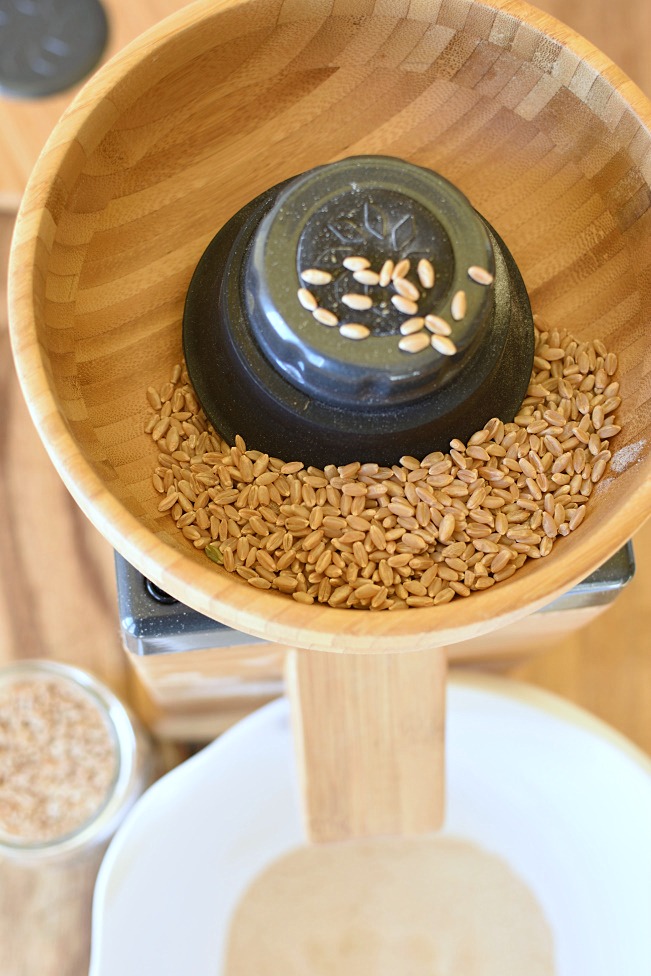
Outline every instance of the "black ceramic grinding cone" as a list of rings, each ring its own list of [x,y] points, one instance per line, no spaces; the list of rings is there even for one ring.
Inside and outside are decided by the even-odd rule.
[[[184,317],[183,340],[188,371],[199,400],[212,423],[231,444],[239,432],[250,448],[319,467],[359,460],[391,465],[406,454],[420,458],[435,450],[447,451],[451,438],[464,440],[493,416],[512,421],[525,395],[533,360],[534,337],[531,310],[520,273],[501,239],[454,186],[436,173],[389,157],[354,157],[317,168],[266,191],[240,210],[219,232],[201,257],[188,291]],[[396,309],[396,285],[361,284],[343,262],[355,256],[366,258],[377,273],[386,260],[410,262],[407,279],[418,291],[415,311]],[[400,348],[401,327],[407,319],[435,315],[447,322],[456,353],[446,356],[431,345],[415,353]],[[324,324],[299,302],[298,289],[305,288],[337,324]],[[431,262],[436,272],[433,288],[422,287],[416,269],[421,258]],[[369,335],[360,341],[343,337],[339,326],[352,323],[365,326]],[[344,300],[351,293],[365,295],[373,302],[369,310],[354,310]],[[452,300],[462,290],[468,307],[459,321],[452,315]],[[481,285],[467,273],[472,266],[485,269],[493,280]],[[311,284],[302,273],[314,270],[325,272],[325,284]]]

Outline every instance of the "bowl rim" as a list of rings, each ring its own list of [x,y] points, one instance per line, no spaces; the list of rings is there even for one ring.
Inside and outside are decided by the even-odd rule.
[[[58,473],[81,509],[111,545],[152,581],[198,611],[245,632],[289,646],[338,651],[375,652],[446,645],[481,635],[535,611],[590,574],[639,528],[651,509],[651,479],[647,479],[625,498],[618,511],[616,531],[611,520],[593,527],[588,545],[560,548],[554,557],[554,575],[526,572],[482,593],[482,600],[386,613],[357,613],[316,604],[303,606],[279,593],[248,589],[241,581],[188,557],[147,528],[114,496],[81,452],[59,409],[38,339],[34,275],[39,250],[49,250],[57,230],[55,214],[69,189],[61,170],[73,158],[73,176],[78,175],[86,159],[119,115],[119,98],[112,97],[131,72],[180,33],[236,7],[245,6],[250,0],[200,0],[168,16],[129,44],[90,78],[64,113],[47,142],[30,177],[16,221],[10,254],[8,298],[11,342],[18,376],[33,422]],[[651,101],[611,60],[577,32],[522,0],[473,0],[480,5],[516,18],[556,41],[607,80],[645,127],[651,131]]]

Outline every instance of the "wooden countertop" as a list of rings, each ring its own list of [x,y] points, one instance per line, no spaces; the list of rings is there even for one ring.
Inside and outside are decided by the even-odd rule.
[[[0,304],[0,503],[5,516],[0,523],[0,664],[27,657],[47,657],[87,667],[128,699],[131,680],[119,639],[112,550],[79,511],[55,473],[32,426],[13,372],[6,319],[3,269]],[[637,568],[635,580],[599,621],[550,648],[547,653],[512,672],[514,676],[552,690],[599,715],[651,754],[651,526],[649,522],[634,539]],[[92,888],[98,864],[97,858],[79,866],[28,872],[0,862],[0,971],[3,976],[80,976],[87,972]],[[645,41],[651,34],[651,6],[643,0],[626,0],[617,6],[606,0],[542,0],[538,5],[573,26],[605,51],[646,91],[651,93],[651,67]],[[10,103],[0,98],[0,205],[16,202],[39,147],[70,96],[63,96],[46,103]],[[113,50],[160,17],[182,6],[182,0],[143,0],[138,4],[115,0],[106,4],[113,21]],[[13,217],[10,213],[0,216],[0,266],[6,268]]]

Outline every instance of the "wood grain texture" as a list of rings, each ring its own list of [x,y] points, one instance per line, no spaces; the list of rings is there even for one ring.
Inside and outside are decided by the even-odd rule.
[[[24,514],[21,492],[15,488],[27,455],[29,480],[40,490],[39,502],[30,515],[36,538],[46,535],[53,521],[74,506],[54,470],[28,416],[5,346],[0,361],[1,434],[0,481],[5,517],[1,525],[0,574],[2,581],[0,664],[31,655],[31,636],[38,630],[37,654],[88,668],[119,690],[125,689],[126,657],[120,645],[114,601],[113,550],[81,515],[79,531],[60,531],[55,555],[43,576],[33,558],[29,537],[22,535],[9,543],[9,526]],[[595,712],[651,754],[651,601],[651,524],[647,524],[634,538],[637,567],[636,579],[598,622],[579,632],[557,637],[544,655],[517,669],[516,676],[550,689]],[[83,976],[87,973],[90,929],[90,902],[98,861],[38,873],[0,862],[0,959],[3,976]],[[0,217],[0,261],[5,268],[12,220]],[[144,716],[151,713],[152,705],[140,688],[129,683],[129,696]],[[104,583],[103,590],[87,586],[82,573],[90,558]],[[6,337],[5,294],[0,292],[0,336]],[[18,435],[27,442],[27,448],[16,453]],[[532,643],[524,636],[520,650],[525,654]],[[167,715],[168,728],[174,733],[174,714]],[[7,427],[14,427],[17,435],[8,440]],[[179,720],[175,731],[181,732],[188,724]],[[75,596],[68,601],[59,598],[69,592]],[[165,657],[165,668],[172,666],[173,658]],[[78,626],[80,615],[86,620],[86,628]]]
[[[51,131],[62,113],[82,85],[77,86],[51,98],[34,100],[12,99],[0,96],[0,209],[17,210],[32,168]],[[158,21],[184,6],[190,0],[138,0],[128,11],[123,0],[102,0],[109,22],[109,39],[102,61],[106,61],[133,39]]]
[[[651,523],[647,523],[633,538],[637,568],[633,581],[605,614],[584,629],[566,634],[549,645],[548,652],[517,667],[512,673],[514,677],[540,685],[579,704],[622,731],[646,752],[651,754],[651,604]]]
[[[1,433],[0,480],[4,514],[0,566],[2,585],[0,663],[28,654],[33,631],[32,614],[38,618],[38,653],[89,668],[120,686],[124,680],[125,660],[117,634],[117,617],[107,614],[102,601],[113,602],[112,548],[81,518],[86,544],[105,584],[104,595],[86,587],[81,572],[88,557],[79,547],[79,533],[68,531],[60,534],[55,557],[42,575],[33,556],[33,538],[41,539],[65,509],[65,492],[32,428],[8,357],[3,291],[0,300],[0,333],[4,343],[0,360]],[[518,669],[517,676],[548,688],[599,714],[651,754],[651,601],[651,526],[649,522],[634,538],[637,566],[637,578],[606,614],[586,630],[556,640],[540,658]],[[3,976],[82,976],[87,972],[90,900],[94,871],[90,868],[82,885],[75,871],[48,877],[19,875],[5,864],[0,864],[0,957]],[[649,93],[651,89],[651,67],[646,40],[650,32],[651,7],[642,0],[630,0],[616,5],[607,0],[540,0],[537,4],[569,23],[600,47]],[[26,459],[22,451],[16,454],[17,436],[7,437],[9,423],[28,441],[28,479],[40,489],[38,507],[29,513],[33,534],[22,533],[8,546],[8,523],[25,517],[19,477]],[[11,221],[0,219],[0,260],[5,268]],[[137,18],[139,5],[117,0],[111,5],[122,19]],[[60,598],[81,577],[83,590],[72,607]],[[78,626],[79,613],[89,613],[86,633]],[[35,103],[35,111],[44,112],[42,103]],[[52,504],[57,515],[48,517]],[[0,276],[0,292],[4,286],[4,275]]]
[[[259,642],[254,644],[186,651],[180,657],[175,654],[134,655],[127,652],[133,673],[138,679],[134,689],[138,711],[146,724],[156,736],[164,740],[189,741],[194,743],[209,742],[236,722],[282,693],[284,657],[287,649],[277,644]]]
[[[33,418],[61,475],[86,513],[115,547],[156,582],[191,606],[247,632],[293,646],[336,650],[342,648],[361,652],[423,647],[467,639],[529,612],[589,573],[632,534],[651,507],[647,430],[651,419],[650,348],[647,325],[651,283],[651,148],[649,104],[631,82],[587,43],[542,13],[513,2],[411,4],[406,16],[387,16],[381,2],[345,15],[325,1],[253,0],[248,3],[199,3],[188,7],[122,54],[89,83],[53,134],[29,188],[18,222],[10,287],[14,349]],[[618,474],[599,485],[582,529],[506,583],[470,599],[412,612],[361,614],[319,606],[300,606],[273,590],[257,592],[209,563],[157,508],[158,499],[149,482],[155,448],[143,432],[143,386],[161,383],[180,354],[180,324],[185,291],[195,263],[216,228],[249,198],[278,180],[323,161],[361,152],[392,153],[440,170],[461,187],[504,237],[520,266],[536,310],[581,337],[598,336],[621,355],[624,430],[615,446]]]
[[[231,648],[207,648],[175,654],[127,655],[132,670],[139,679],[135,687],[138,709],[147,725],[162,741],[210,742],[237,721],[279,694],[283,687],[283,675],[288,648],[276,643],[259,642],[253,645],[237,645]],[[533,619],[526,617],[500,629],[446,648],[448,666],[505,673],[537,655],[546,653],[570,632],[585,627],[607,610],[606,604],[569,610],[540,612]]]
[[[117,628],[115,582],[111,547],[102,539],[79,510],[46,457],[17,384],[12,361],[3,295],[3,312],[0,322],[0,455],[2,466],[0,481],[0,503],[5,516],[0,522],[0,564],[3,570],[0,591],[0,661],[37,657],[53,657],[83,667],[96,660],[96,673],[119,693],[126,690],[126,665]],[[4,217],[0,237],[0,261],[5,269],[13,219]]]
[[[0,861],[0,965],[3,976],[87,976],[89,963],[92,893],[103,852],[99,850],[76,862],[50,866],[34,870],[9,862]]]
[[[358,837],[419,834],[438,830],[444,818],[444,732],[446,657],[444,648],[378,655],[296,651],[289,652],[286,666],[287,686],[290,697],[307,835],[316,843],[342,841]]]
[[[624,67],[630,77],[646,92],[651,91],[651,64],[639,39],[651,37],[651,5],[630,0],[623,3],[589,3],[585,0],[571,3],[567,0],[545,0],[536,4],[554,16],[571,24],[574,29],[587,37],[616,63]],[[0,97],[0,208],[17,209],[32,168],[52,129],[78,89],[72,89],[55,97],[36,101],[12,100]],[[103,0],[109,19],[111,31],[104,61],[154,23],[185,5],[190,0],[142,0],[129,6],[122,0]],[[398,9],[397,0],[393,0],[386,11]]]

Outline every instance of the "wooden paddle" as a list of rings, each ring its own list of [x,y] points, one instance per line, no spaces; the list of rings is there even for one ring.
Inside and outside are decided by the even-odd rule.
[[[295,650],[289,653],[286,666],[287,684],[291,700],[307,834],[315,842],[335,841],[364,836],[417,834],[436,830],[441,826],[444,814],[444,729],[446,656],[444,647],[421,650],[366,654]]]

